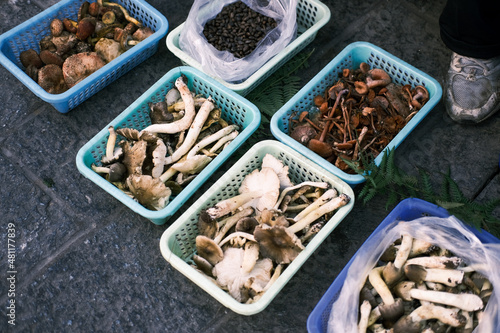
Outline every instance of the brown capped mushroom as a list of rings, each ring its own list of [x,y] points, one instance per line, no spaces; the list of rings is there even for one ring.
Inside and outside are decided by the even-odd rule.
[[[49,93],[54,94],[58,94],[62,93],[68,89],[68,87],[65,81],[61,67],[53,64],[49,64],[41,68],[38,72],[38,83],[43,89]]]
[[[168,204],[171,193],[171,191],[163,182],[148,175],[135,175],[133,174],[127,178],[126,182],[130,191],[138,201],[140,203],[148,209],[157,210],[163,209]]]
[[[30,65],[35,67],[39,69],[40,68],[44,65],[38,53],[33,49],[27,49],[29,50],[22,51],[20,54],[20,60],[22,65],[27,69]]]
[[[79,53],[68,57],[64,63],[62,68],[64,76],[64,79],[69,88],[74,86],[99,69],[105,65],[105,63],[102,59],[97,53],[93,52],[89,52],[87,53]]]

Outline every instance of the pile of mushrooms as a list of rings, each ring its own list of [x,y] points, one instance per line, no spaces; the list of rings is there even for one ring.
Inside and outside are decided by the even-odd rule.
[[[45,90],[52,94],[60,94],[72,87],[129,49],[154,33],[150,28],[144,26],[134,18],[130,16],[127,10],[119,4],[102,0],[92,3],[86,1],[81,5],[76,20],[69,18],[60,19],[56,18],[50,22],[50,35],[45,36],[39,43],[40,49],[39,53],[34,49],[29,49],[20,53],[20,61],[25,68],[25,72]]]
[[[358,328],[360,332],[412,333],[417,332],[472,332],[479,322],[483,311],[492,292],[492,285],[487,277],[478,272],[471,266],[466,266],[463,259],[455,256],[447,250],[416,238],[404,233],[399,240],[393,243],[382,255],[378,265],[371,270],[364,285],[361,290]]]
[[[140,131],[132,128],[119,128],[109,127],[109,135],[106,146],[106,152],[100,161],[100,165],[91,164],[91,168],[147,208],[154,210],[162,210],[168,203],[171,195],[176,195],[239,134],[237,125],[228,124],[221,116],[221,110],[216,108],[212,99],[196,95],[189,90],[186,77],[182,75],[175,80],[175,86],[166,93],[164,100],[156,103],[149,103],[151,125]]]
[[[324,158],[346,173],[356,173],[344,162],[348,159],[363,168],[361,154],[366,153],[376,157],[424,105],[429,99],[429,94],[426,88],[420,84],[413,88],[409,85],[396,84],[385,70],[378,68],[372,68],[366,63],[361,63],[359,68],[354,69],[344,68],[340,75],[339,79],[322,94],[314,96],[312,108],[308,111],[296,112],[292,113],[289,120],[290,136],[295,140]]]
[[[205,275],[240,303],[255,303],[276,280],[284,269],[297,257],[307,244],[321,229],[337,209],[349,203],[350,199],[348,195],[339,193],[327,183],[306,181],[299,184],[292,184],[288,174],[288,167],[271,154],[266,154],[263,158],[260,170],[256,169],[245,176],[238,190],[239,194],[221,201],[200,212],[198,222],[198,234],[196,238],[196,252],[193,256],[193,266]]]

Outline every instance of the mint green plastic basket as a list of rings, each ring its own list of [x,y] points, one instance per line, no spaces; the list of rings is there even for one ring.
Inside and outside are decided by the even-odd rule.
[[[213,173],[227,159],[241,146],[259,126],[261,117],[257,107],[239,95],[223,86],[206,75],[191,67],[182,66],[172,69],[97,134],[78,151],[76,158],[77,168],[83,175],[135,212],[159,225],[164,224]],[[175,81],[181,74],[187,76],[189,89],[194,93],[212,97],[216,106],[221,109],[223,119],[240,127],[238,136],[191,181],[178,195],[171,197],[167,206],[161,210],[151,210],[144,207],[91,169],[92,162],[99,166],[102,157],[105,153],[109,133],[108,129],[111,125],[117,128],[129,127],[141,130],[150,125],[149,110],[148,103],[164,100],[165,95],[174,85]],[[117,143],[121,140],[122,136],[118,136]]]
[[[168,21],[163,15],[145,1],[139,0],[119,0],[113,1],[127,9],[130,15],[154,31],[154,34],[132,48],[104,66],[62,94],[51,94],[47,92],[25,73],[19,58],[21,52],[32,48],[39,52],[39,41],[50,33],[49,24],[55,18],[77,18],[78,11],[85,0],[62,0],[35,16],[5,33],[0,36],[0,63],[37,96],[52,106],[61,113],[66,113],[77,106],[126,73],[151,56],[157,51],[159,42],[166,34],[168,30]]]
[[[338,81],[339,76],[344,68],[358,68],[361,62],[367,62],[371,68],[382,68],[390,75],[394,83],[402,85],[408,84],[412,86],[423,85],[429,91],[429,100],[395,137],[391,141],[375,160],[376,165],[379,165],[386,150],[398,147],[402,142],[429,113],[440,100],[442,95],[442,89],[438,81],[416,68],[376,46],[366,42],[356,42],[347,46],[298,92],[273,115],[270,124],[271,131],[275,138],[310,158],[315,162],[323,166],[328,170],[342,179],[350,185],[354,186],[365,181],[362,175],[346,173],[331,163],[289,136],[289,119],[293,113],[309,110],[314,105],[313,100],[316,95],[322,95],[326,89]]]
[[[354,194],[350,186],[337,177],[294,150],[275,140],[266,140],[256,144],[249,150],[183,214],[163,233],[160,242],[160,249],[163,256],[170,264],[222,304],[236,313],[244,315],[252,315],[264,310],[280,291],[311,255],[352,209],[354,202]],[[289,175],[292,182],[296,184],[305,181],[318,181],[327,182],[341,193],[347,194],[352,200],[345,206],[340,208],[308,244],[295,260],[283,271],[281,275],[259,300],[252,304],[243,304],[238,302],[203,274],[192,267],[192,257],[195,252],[195,239],[198,234],[197,224],[199,212],[214,205],[220,201],[238,194],[238,189],[245,176],[254,170],[261,167],[261,161],[266,154],[270,154],[279,159],[289,167]]]
[[[318,0],[298,0],[296,16],[297,16],[297,38],[281,51],[267,62],[259,69],[241,83],[233,83],[227,82],[217,77],[213,77],[220,83],[243,96],[247,95],[250,92],[279,68],[314,40],[319,29],[325,25],[330,19],[331,14],[329,8]],[[182,50],[179,45],[179,38],[183,27],[185,23],[182,23],[168,34],[166,40],[166,44],[169,50],[182,61],[183,64],[191,66],[203,71],[202,65]]]

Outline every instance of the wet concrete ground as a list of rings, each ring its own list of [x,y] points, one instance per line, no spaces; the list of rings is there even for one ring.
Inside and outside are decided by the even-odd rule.
[[[163,39],[156,54],[67,114],[62,114],[36,96],[4,68],[0,66],[0,208],[2,223],[0,265],[1,270],[0,303],[2,307],[0,332],[37,332],[305,332],[307,318],[323,294],[357,249],[389,212],[385,207],[385,199],[376,198],[366,205],[359,202],[263,312],[249,317],[239,315],[225,308],[166,262],[159,251],[159,239],[170,223],[159,226],[137,215],[80,174],[75,165],[75,154],[83,145],[167,72],[182,63],[167,48]],[[305,50],[313,50],[308,68],[300,73],[304,84],[348,44],[359,40],[373,43],[442,82],[449,62],[450,52],[439,38],[438,17],[444,1],[328,1],[323,2],[331,9],[331,19]],[[422,166],[438,177],[449,170],[465,195],[472,200],[482,201],[500,196],[500,180],[498,161],[500,150],[500,114],[477,126],[465,126],[452,122],[440,102],[397,150],[396,163],[408,172]],[[3,0],[0,24],[0,33],[4,33],[55,3],[55,0],[39,1]],[[8,273],[7,234],[9,223],[15,230],[16,253],[15,326],[10,325],[6,316],[9,286],[5,281]],[[168,18],[171,31],[185,20],[193,1],[168,1],[154,0],[148,2]],[[180,211],[185,210],[203,191],[198,191]],[[229,160],[218,173],[232,165]]]

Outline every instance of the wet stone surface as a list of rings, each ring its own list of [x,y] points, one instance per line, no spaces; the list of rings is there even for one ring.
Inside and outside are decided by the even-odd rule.
[[[0,321],[0,332],[305,332],[308,317],[324,293],[357,250],[394,206],[385,208],[386,198],[376,198],[365,205],[357,200],[352,211],[332,232],[291,279],[264,311],[252,316],[242,316],[226,308],[168,263],[160,254],[159,241],[164,231],[211,185],[236,161],[230,159],[192,196],[166,224],[159,226],[133,212],[78,172],[75,161],[78,150],[171,69],[183,64],[167,48],[163,38],[156,54],[68,113],[63,115],[32,93],[4,67],[0,67],[0,208],[3,231],[11,222],[15,227],[17,281],[15,287],[15,327],[8,323],[5,310],[8,300],[8,283],[0,283],[0,303],[4,308]],[[443,83],[451,53],[439,39],[438,16],[446,1],[352,1],[341,3],[325,0],[332,17],[304,50],[312,53],[306,68],[299,73],[304,85],[349,44],[358,41],[371,42]],[[443,173],[449,172],[469,199],[484,202],[499,197],[500,114],[477,126],[465,126],[451,122],[441,101],[398,148],[395,158],[397,165],[409,173],[417,173],[421,167],[429,171],[435,184],[439,184]],[[2,4],[0,33],[4,33],[57,2],[10,0]],[[193,2],[152,0],[147,2],[168,18],[170,31],[185,21]],[[5,231],[0,234],[0,277],[6,282],[8,267],[7,235]],[[358,194],[363,186],[356,186],[353,191]]]

